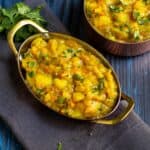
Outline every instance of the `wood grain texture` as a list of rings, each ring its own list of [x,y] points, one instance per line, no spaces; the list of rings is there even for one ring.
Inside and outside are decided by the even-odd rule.
[[[133,97],[134,97],[136,103],[135,110],[141,117],[144,121],[150,124],[150,103],[149,99],[150,95],[150,53],[147,53],[143,55],[135,57],[130,58],[126,57],[127,58],[113,56],[109,54],[104,53],[102,49],[101,50],[101,51],[104,55],[110,62],[116,71],[119,77],[122,86],[122,90],[129,95]],[[84,26],[83,13],[83,9],[82,0],[47,0],[47,1],[49,5],[60,19],[66,26],[72,34],[73,35],[81,39],[86,40],[87,40],[87,35]],[[0,121],[0,149],[3,150],[20,150],[21,146],[17,143],[14,137],[10,131],[3,122],[4,121]],[[6,1],[0,0],[0,4],[3,6],[7,7],[20,0],[12,0]]]

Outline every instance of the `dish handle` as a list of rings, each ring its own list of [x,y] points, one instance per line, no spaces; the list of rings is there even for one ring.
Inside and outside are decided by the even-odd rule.
[[[14,37],[17,31],[21,28],[26,25],[31,25],[37,29],[38,31],[43,33],[48,32],[48,31],[37,24],[33,21],[26,19],[24,20],[22,20],[17,23],[8,33],[7,38],[9,45],[13,52],[16,57],[18,56],[18,52],[14,43]]]
[[[119,123],[125,119],[133,109],[134,107],[134,100],[130,97],[123,93],[121,95],[121,101],[125,101],[129,104],[128,105],[123,112],[116,117],[111,119],[105,119],[93,120],[92,122],[99,124],[101,124],[114,125]]]

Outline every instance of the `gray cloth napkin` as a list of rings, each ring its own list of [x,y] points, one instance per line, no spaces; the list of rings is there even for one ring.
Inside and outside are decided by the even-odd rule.
[[[0,115],[2,118],[9,126],[15,134],[18,139],[27,150],[56,150],[58,142],[62,142],[63,150],[150,150],[150,129],[133,111],[128,118],[118,125],[112,126],[101,125],[85,122],[69,119],[59,115],[51,111],[44,106],[39,103],[28,91],[20,78],[17,68],[16,60],[8,46],[6,39],[1,39],[0,42],[1,51],[0,56],[0,67],[1,71],[0,76]],[[42,13],[45,17],[49,23],[48,28],[51,31],[55,31],[60,32],[67,33],[67,31],[50,10],[46,6]],[[47,4],[42,0],[25,0],[25,2],[31,6],[35,6],[39,4]]]

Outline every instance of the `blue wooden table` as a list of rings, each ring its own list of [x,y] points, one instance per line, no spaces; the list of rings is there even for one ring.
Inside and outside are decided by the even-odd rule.
[[[113,66],[119,76],[123,91],[127,93],[128,95],[132,95],[134,98],[136,103],[135,110],[141,117],[144,121],[150,124],[150,103],[149,99],[150,95],[150,87],[149,89],[150,81],[150,53],[141,56],[129,58],[121,58],[112,56],[108,54],[105,55]],[[65,5],[62,3],[66,0],[47,0],[47,2],[49,5],[60,19],[66,26],[73,35],[80,38],[85,40],[85,38],[83,34],[83,22],[80,20],[82,16],[82,6],[77,4],[82,0],[67,0]],[[0,150],[18,150],[22,149],[21,145],[19,144],[10,130],[5,123],[1,120],[0,121]],[[0,0],[0,5],[3,7],[8,7],[21,0]],[[60,13],[60,10],[63,10],[64,14]]]

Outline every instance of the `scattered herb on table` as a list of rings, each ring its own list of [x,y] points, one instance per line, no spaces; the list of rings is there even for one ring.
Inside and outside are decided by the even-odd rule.
[[[40,11],[42,8],[42,6],[37,6],[37,7],[33,9],[31,8],[27,5],[22,2],[18,2],[20,3],[17,3],[13,6],[10,8],[0,8],[0,33],[6,33],[18,22],[23,19],[29,19],[44,27],[47,23],[44,18],[40,15]],[[37,30],[31,26],[29,25],[26,26],[20,29],[17,33],[15,37],[15,41],[19,42],[24,40],[32,34],[37,32]]]
[[[62,143],[60,141],[57,146],[57,150],[62,150]]]

